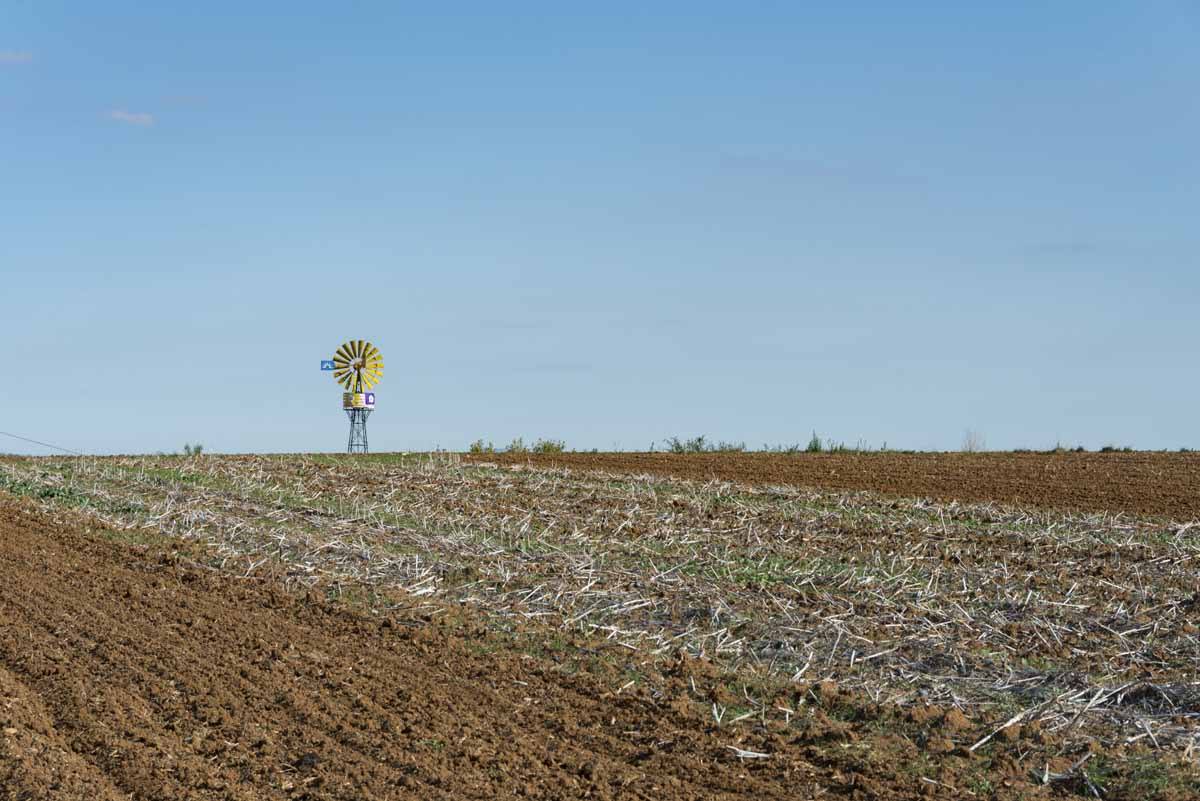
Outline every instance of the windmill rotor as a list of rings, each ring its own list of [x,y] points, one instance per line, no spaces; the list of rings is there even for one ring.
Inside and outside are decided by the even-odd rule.
[[[334,379],[351,393],[361,393],[374,387],[382,378],[384,365],[380,351],[372,344],[364,340],[351,340],[339,347],[334,356]]]

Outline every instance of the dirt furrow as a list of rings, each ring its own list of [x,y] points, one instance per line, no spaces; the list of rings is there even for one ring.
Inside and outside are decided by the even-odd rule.
[[[1085,511],[1125,512],[1187,520],[1200,519],[1200,452],[905,453],[895,452],[836,453],[614,453],[521,453],[465,454],[467,461],[506,464],[526,464],[631,473],[648,473],[703,480],[716,479],[766,485],[792,485],[847,490],[869,490],[902,497],[930,497],[947,500],[996,502]]]
[[[802,797],[813,782],[838,785],[784,743],[774,742],[772,759],[740,762],[726,746],[769,747],[707,728],[695,718],[645,697],[616,696],[529,656],[479,648],[487,636],[467,620],[452,625],[359,614],[328,605],[322,598],[289,596],[262,582],[224,577],[53,524],[25,504],[0,503],[0,690],[3,694],[0,797],[31,799],[144,799],[613,797],[642,798]]]

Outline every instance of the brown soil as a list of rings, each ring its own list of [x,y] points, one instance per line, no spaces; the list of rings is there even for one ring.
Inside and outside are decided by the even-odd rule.
[[[235,799],[694,798],[900,798],[917,797],[922,789],[810,761],[803,740],[762,730],[717,729],[685,705],[637,691],[618,695],[588,674],[565,675],[546,659],[486,647],[491,635],[461,616],[451,622],[372,615],[281,592],[270,582],[228,577],[111,539],[113,533],[83,534],[47,520],[29,504],[0,500],[0,799]],[[772,754],[768,759],[739,759],[728,746]]]
[[[1200,519],[1200,453],[887,453],[821,454],[715,453],[695,454],[637,453],[496,454],[466,455],[469,461],[650,473],[698,479],[718,479],[758,484],[782,484],[851,490],[868,490],[904,497],[930,497],[947,500],[988,501],[1062,509],[1136,513],[1185,520]]]
[[[1076,778],[1041,784],[1040,770],[1067,771],[1085,755],[1048,746],[1035,726],[1011,726],[976,754],[966,749],[995,726],[934,705],[903,710],[879,704],[829,681],[781,686],[771,704],[795,717],[785,724],[768,718],[714,723],[713,712],[735,716],[743,689],[707,661],[680,656],[661,670],[616,645],[535,627],[502,634],[461,608],[420,605],[437,613],[371,613],[328,602],[323,594],[283,592],[277,575],[225,575],[157,546],[133,546],[139,532],[108,529],[82,514],[63,512],[65,522],[52,521],[32,503],[0,493],[0,799],[83,801],[130,799],[437,799],[503,798],[786,799],[1050,798],[1089,789]],[[1200,788],[1191,773],[1169,773],[1156,755],[1120,751],[1095,756],[1116,773],[1108,798],[1172,801],[1195,797]]]

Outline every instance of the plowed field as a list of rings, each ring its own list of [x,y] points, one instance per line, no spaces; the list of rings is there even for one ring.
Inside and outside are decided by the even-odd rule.
[[[780,798],[915,799],[1098,797],[1116,801],[1200,799],[1200,526],[1179,519],[887,497],[876,493],[588,471],[465,464],[454,455],[0,458],[0,799]]]
[[[847,490],[869,490],[902,497],[930,497],[944,500],[989,501],[1046,508],[1138,513],[1187,520],[1200,518],[1200,453],[905,453],[884,452],[844,454],[701,453],[697,454],[636,453],[486,454],[465,456],[470,461],[607,470],[613,472],[661,474],[696,479],[718,479],[759,484],[805,486]]]
[[[498,652],[479,654],[470,646],[481,633],[392,616],[379,619],[335,608],[313,597],[292,597],[260,582],[240,581],[53,525],[27,507],[0,501],[0,795],[12,799],[321,799],[604,798],[806,798],[832,787],[861,798],[869,785],[889,795],[878,782],[814,767],[782,738],[714,736],[701,721],[648,699],[605,692],[583,677],[565,676],[537,659]],[[738,759],[729,745],[772,751],[770,759]]]

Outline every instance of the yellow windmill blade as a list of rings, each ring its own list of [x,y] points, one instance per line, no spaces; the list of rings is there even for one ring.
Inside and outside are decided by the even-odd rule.
[[[384,361],[381,353],[378,348],[368,343],[370,350],[365,366],[374,374],[374,381],[377,383],[382,377],[384,369]]]
[[[334,376],[335,380],[346,389],[352,389],[356,368],[353,350],[353,341],[347,341],[337,349],[333,360],[335,365]]]

